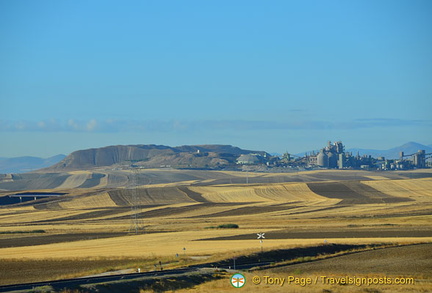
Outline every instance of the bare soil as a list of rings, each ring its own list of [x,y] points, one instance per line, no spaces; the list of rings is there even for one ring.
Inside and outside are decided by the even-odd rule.
[[[411,199],[407,198],[399,198],[388,195],[381,192],[371,187],[361,183],[357,181],[342,181],[340,182],[310,183],[307,184],[310,189],[315,193],[324,196],[328,198],[337,198],[343,200],[338,204],[360,204],[383,203],[395,203],[399,202],[412,201]]]
[[[36,236],[34,235],[26,237],[20,237],[1,239],[0,242],[0,248],[29,246],[55,243],[67,242],[94,239],[105,238],[124,236],[128,233],[78,233],[72,234],[63,234]]]
[[[406,228],[408,229],[395,229],[385,230],[381,229],[367,230],[360,230],[316,231],[306,231],[302,232],[296,231],[280,231],[266,232],[265,237],[268,239],[318,239],[347,238],[382,238],[405,237],[432,237],[432,230],[428,229],[422,230]],[[244,234],[242,235],[237,235],[233,236],[204,239],[199,240],[249,240],[257,238],[256,234]]]
[[[313,274],[317,273],[353,275],[358,274],[383,274],[387,275],[420,276],[427,278],[432,277],[432,244],[420,244],[414,245],[388,248],[362,252],[321,260],[305,263],[291,265],[273,269],[270,272],[287,273],[292,273]]]
[[[196,218],[203,217],[207,218],[216,217],[235,216],[242,215],[249,215],[266,213],[271,212],[288,210],[293,209],[298,207],[300,206],[294,205],[287,204],[289,205],[282,204],[284,205],[257,206],[251,207],[243,207],[237,208],[227,211],[204,215],[206,216],[200,216],[190,217],[192,218]]]

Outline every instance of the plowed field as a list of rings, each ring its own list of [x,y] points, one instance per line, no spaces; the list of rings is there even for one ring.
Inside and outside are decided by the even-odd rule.
[[[432,171],[413,172],[319,171],[277,174],[180,170],[141,170],[136,172],[116,170],[99,170],[95,172],[74,172],[49,176],[45,174],[23,174],[8,182],[0,182],[0,187],[12,188],[32,186],[24,191],[59,192],[61,196],[14,204],[6,204],[0,207],[0,259],[70,259],[128,257],[174,257],[177,253],[186,258],[190,256],[203,256],[238,255],[263,249],[273,249],[281,247],[299,247],[305,245],[318,245],[323,243],[364,244],[388,242],[405,244],[409,243],[432,242],[432,178],[425,176]],[[386,256],[382,254],[370,255],[370,259],[384,272],[396,272],[402,263],[408,262],[408,258],[396,253]],[[394,250],[404,253],[422,256],[427,249],[417,251],[405,250]],[[410,261],[426,269],[431,269],[422,261],[415,258]],[[359,260],[358,271],[367,270],[366,263]],[[257,233],[266,233],[262,244],[257,238]],[[2,191],[1,196],[7,196],[16,192]],[[223,224],[237,224],[237,229],[220,229],[235,226]],[[35,230],[43,230],[44,234],[31,234]],[[311,271],[325,268],[325,264]],[[379,263],[388,263],[387,269]]]

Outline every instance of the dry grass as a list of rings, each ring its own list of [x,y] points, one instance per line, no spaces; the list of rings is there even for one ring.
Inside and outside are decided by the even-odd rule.
[[[0,249],[0,258],[5,259],[33,259],[56,258],[61,259],[67,257],[78,258],[82,257],[85,258],[97,256],[106,257],[143,257],[155,255],[162,256],[172,256],[176,254],[183,254],[183,248],[186,248],[186,255],[209,255],[221,253],[236,252],[251,249],[256,249],[260,248],[260,244],[258,240],[246,240],[194,241],[202,237],[207,238],[235,235],[239,232],[234,231],[220,230],[206,230],[199,233],[195,232],[180,232],[149,234],[100,239],[50,244],[38,246],[17,247]],[[331,243],[338,243],[361,244],[390,242],[409,243],[423,241],[432,241],[432,237],[424,237],[420,239],[416,238],[341,238],[330,239]],[[323,239],[266,239],[264,243],[264,249],[272,249],[283,246],[287,246],[318,245],[323,243]],[[256,231],[252,230],[242,230],[254,236]]]
[[[113,207],[117,206],[106,191],[105,192],[99,193],[88,196],[82,197],[76,197],[69,201],[60,202],[60,206],[64,209],[88,209],[89,207],[94,208]]]
[[[208,202],[200,203],[192,200],[187,193],[175,187],[163,188],[164,184],[149,187],[152,203],[157,203],[158,193],[162,194],[164,199],[170,202],[175,199],[169,196],[186,198],[189,202],[166,204],[159,206],[145,206],[141,208],[143,223],[147,232],[160,232],[140,235],[49,244],[37,246],[13,247],[0,249],[0,259],[7,261],[31,261],[97,258],[132,258],[173,257],[176,253],[183,254],[183,248],[186,248],[186,256],[205,255],[239,255],[245,252],[260,249],[260,244],[256,237],[256,233],[283,230],[302,232],[310,230],[335,231],[379,229],[383,231],[395,229],[403,229],[407,231],[432,229],[432,179],[389,180],[385,178],[373,178],[378,180],[364,181],[360,182],[390,196],[411,198],[410,202],[342,205],[340,199],[326,197],[313,193],[305,183],[283,183],[238,185],[188,186],[189,190],[199,194]],[[120,232],[128,231],[131,225],[131,210],[127,207],[119,208],[105,190],[95,190],[94,194],[86,190],[71,190],[67,200],[43,206],[8,207],[0,209],[0,231],[34,230],[39,229],[47,231],[46,236],[65,233]],[[327,239],[329,242],[359,244],[390,242],[402,243],[432,241],[432,237],[416,238],[382,238],[351,238]],[[323,243],[324,239],[266,239],[264,241],[264,250],[287,246],[315,245]],[[196,241],[201,239],[239,235],[250,234],[251,240],[240,240]],[[225,223],[234,223],[240,225],[239,229],[229,230],[209,230],[204,227],[215,226]],[[324,172],[307,172],[305,176],[317,176],[322,173],[340,175],[344,172],[326,171]],[[76,184],[89,173],[72,173]],[[224,291],[225,281],[216,281],[208,283],[216,288],[222,283],[220,290]],[[283,174],[270,176],[304,176],[299,174]],[[1,235],[0,239],[18,237],[24,236]],[[337,291],[339,287],[319,288],[321,289]],[[366,172],[357,172],[369,176],[374,176]],[[229,176],[222,171],[218,176]],[[243,172],[235,176],[247,176]],[[259,290],[253,286],[249,290]]]
[[[362,182],[362,183],[370,186],[382,192],[393,196],[400,197],[407,197],[416,199],[417,201],[426,202],[430,202],[432,198],[432,181],[429,177],[425,179],[397,180],[373,181],[366,181]]]
[[[241,273],[246,276],[246,285],[241,289],[251,292],[343,292],[432,292],[432,255],[430,254],[431,244],[416,245],[393,247],[383,249],[362,251],[332,258],[318,256],[314,261],[279,267],[262,271],[246,272]],[[181,290],[175,292],[225,292],[237,290],[230,285],[229,280],[233,273],[226,273],[224,279],[208,282],[195,287],[191,290]],[[358,284],[341,285],[325,283],[323,276],[340,280],[348,277]],[[370,285],[361,283],[363,279],[367,282],[377,280],[391,282],[394,284]],[[401,278],[409,283],[404,285],[393,283]],[[252,278],[256,276],[260,277],[260,284],[254,284]],[[283,284],[274,280],[276,278],[285,279]],[[288,284],[288,277],[297,278]],[[308,279],[312,280],[310,284],[301,282]],[[274,279],[269,281],[268,276]]]
[[[50,258],[37,260],[33,259],[9,259],[0,261],[0,285],[41,281],[45,281],[86,276],[98,274],[111,271],[124,270],[129,273],[134,272],[139,268],[143,271],[151,271],[155,269],[155,264],[158,265],[160,260],[165,268],[172,268],[186,265],[188,261],[182,258],[166,257],[126,258],[114,257],[110,258],[96,257],[92,258],[72,258],[54,259]]]
[[[57,187],[59,189],[77,188],[81,185],[88,179],[91,177],[91,173],[87,172],[83,172],[79,173],[75,172],[75,173],[70,175],[62,184]]]
[[[371,292],[378,293],[409,292],[432,292],[432,283],[427,280],[416,280],[415,285],[365,285],[361,286],[351,285],[328,285],[320,283],[303,286],[291,284],[289,285],[285,282],[283,286],[276,284],[266,284],[262,283],[258,285],[253,284],[251,280],[255,276],[260,276],[263,280],[264,274],[248,273],[243,273],[246,278],[246,283],[244,287],[240,289],[232,287],[228,279],[233,275],[226,273],[224,279],[212,281],[202,284],[191,289],[176,290],[177,293],[194,292],[200,293],[221,292],[235,292],[239,290],[243,290],[249,292],[284,292],[297,293],[301,292],[322,293],[344,293],[348,292],[359,293]],[[313,274],[305,276],[296,274],[291,276],[299,278],[310,278],[314,281],[316,279],[321,280],[321,275],[315,275]],[[375,274],[369,275],[361,274],[355,276],[359,278],[380,278],[387,277],[380,274]],[[274,278],[286,278],[289,276],[285,274],[270,274],[268,275]],[[345,275],[331,275],[331,277],[345,277]]]
[[[323,201],[328,199],[316,194],[311,191],[305,183],[288,183],[284,184],[277,184],[255,185],[250,186],[246,185],[242,186],[236,185],[209,186],[191,187],[191,190],[202,194],[208,201],[215,202],[246,202],[279,201],[283,202],[296,201],[316,201],[318,200]]]

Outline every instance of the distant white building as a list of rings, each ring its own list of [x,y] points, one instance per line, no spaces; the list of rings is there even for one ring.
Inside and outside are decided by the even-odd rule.
[[[242,165],[251,165],[258,164],[261,162],[260,155],[254,154],[242,154],[237,160],[237,164]]]

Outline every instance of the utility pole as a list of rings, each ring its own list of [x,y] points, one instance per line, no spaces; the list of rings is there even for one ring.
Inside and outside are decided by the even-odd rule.
[[[260,240],[261,248],[261,253],[263,253],[263,239],[265,239],[265,233],[257,233],[257,237],[258,235],[257,239]]]
[[[139,201],[138,196],[138,170],[132,167],[133,168],[131,173],[130,182],[130,190],[129,188],[130,193],[131,217],[131,222],[130,226],[129,231],[135,234],[139,234],[139,233],[142,228],[142,221],[139,219],[140,209]]]

